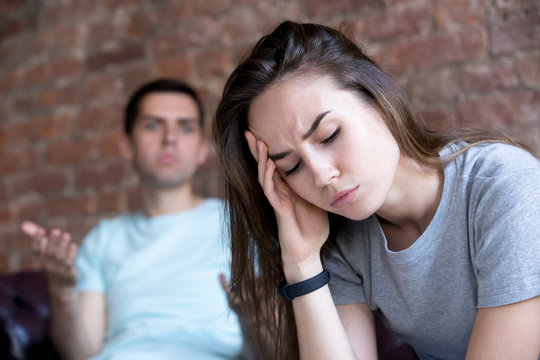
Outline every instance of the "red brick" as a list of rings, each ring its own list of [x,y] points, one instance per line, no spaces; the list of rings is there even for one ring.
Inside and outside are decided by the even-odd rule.
[[[42,105],[51,107],[55,106],[68,105],[79,105],[82,100],[82,91],[80,87],[79,83],[75,83],[65,84],[65,83],[60,86],[56,86],[53,88],[47,88],[43,90],[40,94],[39,99]]]
[[[63,136],[65,136],[71,132],[73,120],[73,116],[68,112],[58,111],[50,117],[44,118],[37,118],[25,122],[3,125],[3,130],[5,133],[3,141],[6,147],[19,146],[23,146],[37,142]]]
[[[182,79],[189,82],[192,78],[193,74],[192,59],[190,55],[182,55],[178,56],[175,56],[163,58],[158,58],[156,62],[156,72],[159,77],[170,77]]]
[[[535,13],[524,18],[516,18],[505,22],[493,23],[490,29],[490,49],[493,54],[498,55],[504,53],[508,53],[513,51],[538,47],[540,44],[540,15]]]
[[[5,183],[1,181],[0,182],[0,203],[3,203],[9,201],[9,194],[8,185]]]
[[[122,110],[125,105],[124,102],[132,93],[144,83],[154,78],[155,74],[150,71],[149,65],[143,64],[145,65],[135,65],[121,71],[119,77],[122,81],[123,85],[123,93]]]
[[[98,206],[97,211],[100,213],[112,213],[116,214],[121,213],[127,211],[127,203],[126,194],[122,191],[107,189],[101,191],[98,195]]]
[[[20,19],[13,19],[8,18],[3,20],[5,21],[0,22],[0,42],[20,34],[28,29],[28,24]]]
[[[402,67],[406,69],[417,68],[446,64],[473,59],[484,56],[486,51],[486,39],[484,31],[480,28],[471,28],[459,33],[444,34],[424,39],[420,39],[405,43],[401,43],[393,47],[388,55],[392,57],[392,65]]]
[[[152,51],[156,56],[160,56],[184,53],[187,48],[202,46],[209,46],[216,42],[219,38],[220,33],[218,23],[213,19],[206,17],[202,17],[195,20],[187,21],[181,24],[176,32],[170,32],[158,35],[152,40]]]
[[[397,10],[390,10],[370,17],[365,20],[365,24],[364,33],[367,38],[374,41],[394,39],[400,37],[418,35],[430,28],[432,21],[432,16],[433,10],[431,4],[427,3],[425,6],[400,8]]]
[[[49,58],[51,49],[54,49],[55,45],[55,41],[56,41],[54,32],[45,31],[41,31],[34,34],[33,38],[29,45],[29,51],[32,56],[43,58]]]
[[[81,163],[95,157],[96,151],[96,145],[97,141],[94,139],[87,139],[78,139],[74,141],[71,140],[52,143],[48,145],[45,151],[45,157],[48,165],[61,165],[59,166],[65,165]]]
[[[521,143],[527,146],[532,149],[538,154],[540,154],[540,123],[535,125],[527,126],[522,126],[510,129],[511,130],[507,131],[508,135],[512,137]]]
[[[453,109],[447,105],[435,105],[431,104],[425,108],[419,108],[418,116],[422,119],[428,128],[438,130],[442,130],[454,128],[456,126],[453,113]]]
[[[479,0],[475,1],[465,0],[444,0],[436,2],[435,9],[435,17],[438,27],[445,30],[452,29],[464,25],[468,25],[478,23],[483,23],[486,16],[486,0]]]
[[[27,220],[32,221],[37,223],[41,223],[44,217],[45,213],[45,205],[42,196],[36,197],[35,196],[30,199],[25,199],[21,201],[16,204],[17,210],[17,215],[20,222]]]
[[[4,14],[18,10],[22,8],[26,5],[27,1],[25,0],[4,0],[0,2],[0,14]]]
[[[78,244],[82,243],[85,237],[93,227],[97,225],[99,218],[94,216],[85,216],[80,219],[75,218],[73,219],[69,219],[69,221],[63,230],[71,234],[72,240]]]
[[[384,7],[384,0],[366,0],[362,1],[346,0],[336,0],[332,1],[324,0],[306,0],[305,3],[306,12],[311,17],[317,17],[325,15],[331,15],[341,13],[351,13],[367,7],[380,8]]]
[[[114,39],[111,35],[117,33],[118,30],[113,22],[109,18],[105,18],[100,20],[99,22],[94,22],[89,24],[88,34],[87,39],[87,44],[91,49],[107,41]]]
[[[28,62],[27,46],[24,42],[17,39],[8,39],[0,43],[0,68],[6,69],[19,66]]]
[[[213,77],[219,77],[223,78],[227,77],[230,72],[232,72],[233,64],[230,52],[226,49],[212,49],[214,50],[205,51],[198,54],[195,60],[200,78],[205,79]]]
[[[18,194],[31,193],[36,193],[47,194],[62,191],[68,184],[68,178],[66,173],[61,171],[45,171],[35,174],[22,176],[15,184],[16,190]]]
[[[110,159],[112,158],[117,159],[121,157],[119,144],[124,135],[121,131],[110,131],[103,135],[99,140],[99,146],[98,144],[99,152],[99,159]]]
[[[81,130],[86,131],[108,130],[113,129],[117,129],[122,128],[123,104],[117,103],[111,103],[113,104],[101,105],[83,109],[80,114],[78,123]]]
[[[74,24],[66,23],[61,23],[56,25],[56,28],[54,34],[54,48],[56,54],[61,53],[65,53],[69,52],[72,53],[78,49],[82,49],[85,43],[85,35],[82,26],[78,23],[72,23]]]
[[[46,62],[44,63],[40,63],[29,67],[22,75],[24,84],[28,86],[33,86],[47,83],[54,79],[54,75],[52,67],[50,62]]]
[[[525,57],[519,60],[517,67],[522,83],[533,88],[540,89],[540,53],[532,53],[525,55]]]
[[[82,188],[99,187],[120,183],[126,177],[126,166],[122,161],[118,161],[107,164],[99,163],[101,164],[87,166],[81,169],[77,174],[77,182]]]
[[[489,63],[478,65],[471,65],[466,67],[463,71],[463,87],[465,91],[482,92],[490,92],[496,90],[509,88],[517,85],[518,81],[511,64],[500,62],[496,63]]]
[[[126,32],[130,37],[135,38],[140,37],[152,32],[160,23],[155,11],[149,11],[148,9],[144,9],[137,8],[134,12],[130,13],[129,17],[130,16],[126,26]]]
[[[96,208],[96,202],[93,196],[85,195],[75,196],[60,196],[47,199],[46,206],[48,217],[71,216],[95,214]]]
[[[524,14],[533,12],[538,10],[538,0],[492,0],[492,6],[494,10],[495,15],[500,16],[498,17],[506,18],[517,15],[518,16]]]
[[[108,10],[115,10],[119,8],[120,8],[137,4],[137,0],[105,0],[105,4]]]
[[[74,23],[78,20],[85,20],[91,17],[100,7],[100,3],[98,2],[83,0],[72,0],[68,2],[45,2],[42,8],[41,26],[46,27],[50,27],[59,24]]]
[[[540,111],[540,94],[527,91],[504,93],[493,94],[495,95],[466,100],[459,107],[460,116],[462,124],[469,126],[479,127],[485,129],[495,129],[499,130],[508,128],[510,126],[531,126],[537,124]]]
[[[174,25],[194,17],[193,10],[192,11],[194,1],[168,1],[170,2],[161,3],[165,5],[157,6],[144,10],[151,13],[153,18],[157,19],[158,23],[161,28],[165,27],[168,25]]]
[[[445,68],[433,70],[417,72],[410,80],[407,87],[408,92],[415,103],[430,103],[436,101],[451,101],[459,94],[460,90],[456,73],[452,69]]]
[[[0,155],[0,173],[3,176],[12,175],[17,173],[21,171],[27,170],[35,167],[37,161],[36,158],[36,154],[31,150],[16,150],[12,151],[3,151]]]
[[[224,13],[230,9],[231,5],[231,0],[208,0],[204,1],[194,1],[192,5],[192,12],[198,16],[217,15]]]
[[[0,252],[0,272],[4,274],[9,273],[12,271],[9,268],[9,254],[4,253]]]
[[[45,111],[45,107],[39,98],[39,94],[26,92],[17,96],[13,100],[13,106],[12,110],[17,114],[21,115],[26,118],[26,117],[39,116]]]
[[[128,63],[144,59],[144,48],[141,43],[136,43],[132,42],[123,44],[111,49],[102,49],[92,54],[87,58],[86,69],[91,72],[98,71],[110,66],[119,65],[124,65]]]
[[[84,61],[74,56],[65,57],[55,60],[52,64],[52,71],[55,78],[78,78],[84,74]]]
[[[17,227],[17,230],[7,232],[4,236],[7,240],[8,246],[10,252],[27,252],[31,251],[31,238],[26,235],[20,231]]]
[[[16,88],[19,84],[19,80],[18,71],[6,71],[0,74],[0,94],[7,94],[9,93]]]
[[[13,222],[15,221],[15,217],[13,213],[13,211],[8,208],[3,208],[5,209],[0,208],[0,227],[8,225]]]
[[[221,33],[222,42],[226,44],[248,42],[252,45],[259,37],[260,30],[267,30],[262,28],[255,9],[244,7],[240,7],[232,10],[231,11],[226,19],[223,23]]]
[[[116,75],[111,74],[107,73],[95,73],[87,76],[85,86],[85,92],[86,98],[93,102],[96,101],[106,99],[120,99],[122,96],[122,80]]]

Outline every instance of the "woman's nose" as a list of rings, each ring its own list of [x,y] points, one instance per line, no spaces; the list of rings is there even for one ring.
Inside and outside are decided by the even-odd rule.
[[[340,174],[333,162],[328,159],[322,157],[318,157],[310,160],[305,161],[309,164],[307,164],[311,171],[313,177],[313,181],[316,186],[322,187],[326,186],[334,180]]]

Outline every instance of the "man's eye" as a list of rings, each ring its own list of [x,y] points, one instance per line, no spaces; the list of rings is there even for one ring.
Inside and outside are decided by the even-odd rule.
[[[289,170],[285,171],[284,176],[287,177],[290,175],[294,174],[299,168],[301,163],[301,160],[294,165],[294,167]]]
[[[195,131],[195,127],[193,125],[189,124],[183,124],[179,126],[184,133],[190,133]]]
[[[330,143],[335,140],[339,135],[341,130],[342,129],[338,128],[327,138],[322,141],[321,144],[326,144]]]
[[[146,129],[151,130],[155,130],[159,128],[160,124],[156,122],[147,122],[144,126]]]

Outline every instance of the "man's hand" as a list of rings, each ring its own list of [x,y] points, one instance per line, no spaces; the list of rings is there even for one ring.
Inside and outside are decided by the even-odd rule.
[[[26,221],[21,224],[21,230],[26,234],[32,238],[32,249],[40,265],[47,274],[49,282],[50,290],[60,295],[66,292],[73,292],[77,283],[78,275],[75,265],[75,260],[78,250],[78,246],[71,239],[71,235],[56,228],[53,229],[48,232],[43,228],[32,222]]]

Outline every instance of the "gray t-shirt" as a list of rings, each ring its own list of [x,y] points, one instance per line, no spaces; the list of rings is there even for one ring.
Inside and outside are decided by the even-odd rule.
[[[540,162],[530,154],[518,148],[502,144],[475,145],[445,167],[442,198],[435,215],[428,227],[412,246],[402,251],[390,251],[376,215],[362,221],[347,220],[337,240],[337,248],[326,258],[326,265],[331,274],[330,288],[335,304],[367,303],[372,311],[379,311],[387,327],[404,341],[413,346],[421,359],[464,359],[477,308],[500,306],[532,298],[540,294]],[[464,144],[451,144],[440,153],[443,158]]]

